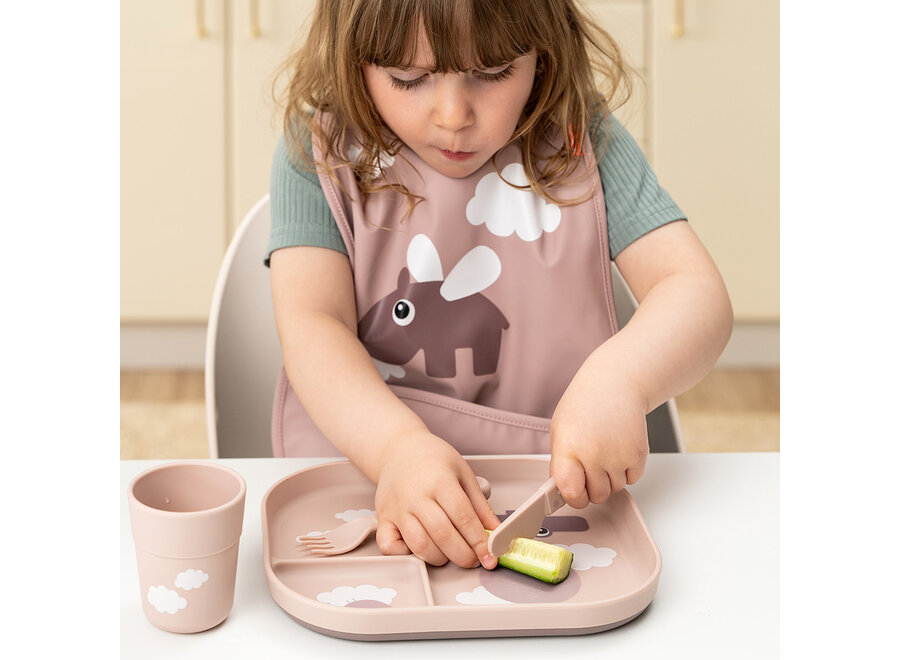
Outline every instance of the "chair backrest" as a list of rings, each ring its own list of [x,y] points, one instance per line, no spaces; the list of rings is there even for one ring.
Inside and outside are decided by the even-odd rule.
[[[270,229],[270,206],[267,194],[248,213],[239,226],[227,250],[217,279],[207,328],[205,374],[207,432],[211,457],[257,457],[272,456],[270,428],[275,386],[282,359],[273,312],[269,271],[263,262]]]
[[[205,377],[207,426],[210,456],[219,458],[272,456],[271,435],[271,420],[275,386],[282,359],[272,308],[269,270],[263,263],[270,228],[270,206],[267,194],[248,213],[238,228],[225,255],[216,283],[207,330]],[[678,452],[684,449],[675,402],[671,400],[647,415],[651,452]],[[620,327],[627,323],[636,308],[636,302],[617,269],[613,264],[613,290]]]

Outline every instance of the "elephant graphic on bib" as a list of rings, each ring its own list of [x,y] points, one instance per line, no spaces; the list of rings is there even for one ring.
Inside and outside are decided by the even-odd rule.
[[[500,310],[481,292],[496,281],[501,271],[500,259],[491,248],[481,245],[475,247],[463,256],[445,278],[437,250],[431,240],[422,233],[412,238],[407,249],[407,267],[402,268],[398,276],[396,289],[376,302],[358,322],[358,336],[373,359],[391,365],[403,365],[410,361],[420,350],[424,351],[426,375],[436,378],[451,378],[456,376],[456,349],[472,348],[475,376],[496,373],[503,331],[509,327],[509,322]]]

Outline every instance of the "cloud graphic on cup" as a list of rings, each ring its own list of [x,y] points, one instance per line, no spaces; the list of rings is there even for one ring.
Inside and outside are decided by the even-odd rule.
[[[359,509],[357,510],[349,509],[335,515],[334,517],[348,522],[358,518],[360,518],[374,514],[376,511],[369,509]]]
[[[511,604],[511,602],[498,597],[487,591],[484,586],[478,586],[470,592],[461,592],[456,595],[456,601],[465,605],[481,605],[504,604]]]
[[[570,550],[574,556],[572,568],[577,571],[584,571],[594,567],[605,567],[611,565],[618,552],[611,548],[605,547],[598,547],[584,543],[576,543],[572,545],[556,544],[560,547]]]
[[[169,589],[162,585],[149,587],[147,595],[148,600],[156,609],[160,613],[176,614],[179,610],[184,609],[187,605],[186,599],[176,592]]]
[[[544,231],[549,233],[556,230],[560,224],[561,212],[559,206],[547,202],[528,187],[528,180],[523,166],[519,163],[512,163],[503,168],[501,173],[492,172],[484,176],[477,184],[474,195],[466,205],[466,217],[471,224],[476,226],[484,224],[492,234],[503,237],[510,236],[514,231],[522,240],[530,242],[539,239]],[[513,188],[510,184],[527,187],[523,189]]]
[[[178,573],[175,580],[175,586],[185,591],[189,591],[193,589],[198,589],[209,579],[209,575],[201,570],[188,569],[187,571]]]
[[[397,591],[389,587],[381,588],[368,584],[354,587],[348,586],[339,586],[329,592],[322,592],[317,595],[317,601],[337,606],[345,606],[360,601],[376,601],[390,606],[393,598],[397,596]]]

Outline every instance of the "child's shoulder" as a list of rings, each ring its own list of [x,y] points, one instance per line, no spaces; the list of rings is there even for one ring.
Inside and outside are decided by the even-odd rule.
[[[591,116],[589,127],[589,135],[599,135],[610,138],[615,137],[630,136],[630,134],[623,124],[610,111],[597,110]]]

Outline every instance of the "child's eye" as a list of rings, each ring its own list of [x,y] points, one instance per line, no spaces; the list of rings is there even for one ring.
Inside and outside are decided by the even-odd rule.
[[[472,74],[479,79],[491,82],[501,81],[509,78],[513,74],[514,65],[511,63],[503,67],[499,67],[482,70],[476,69],[472,71]]]
[[[414,79],[408,80],[389,75],[389,79],[392,86],[399,89],[408,90],[412,89],[423,83],[428,75],[424,75]]]
[[[497,82],[508,78],[513,74],[514,65],[511,63],[505,66],[486,69],[475,69],[470,72],[478,80],[489,82]],[[412,79],[408,79],[399,77],[389,72],[388,77],[391,84],[394,88],[405,90],[410,90],[415,88],[422,84],[428,77],[428,73]]]

